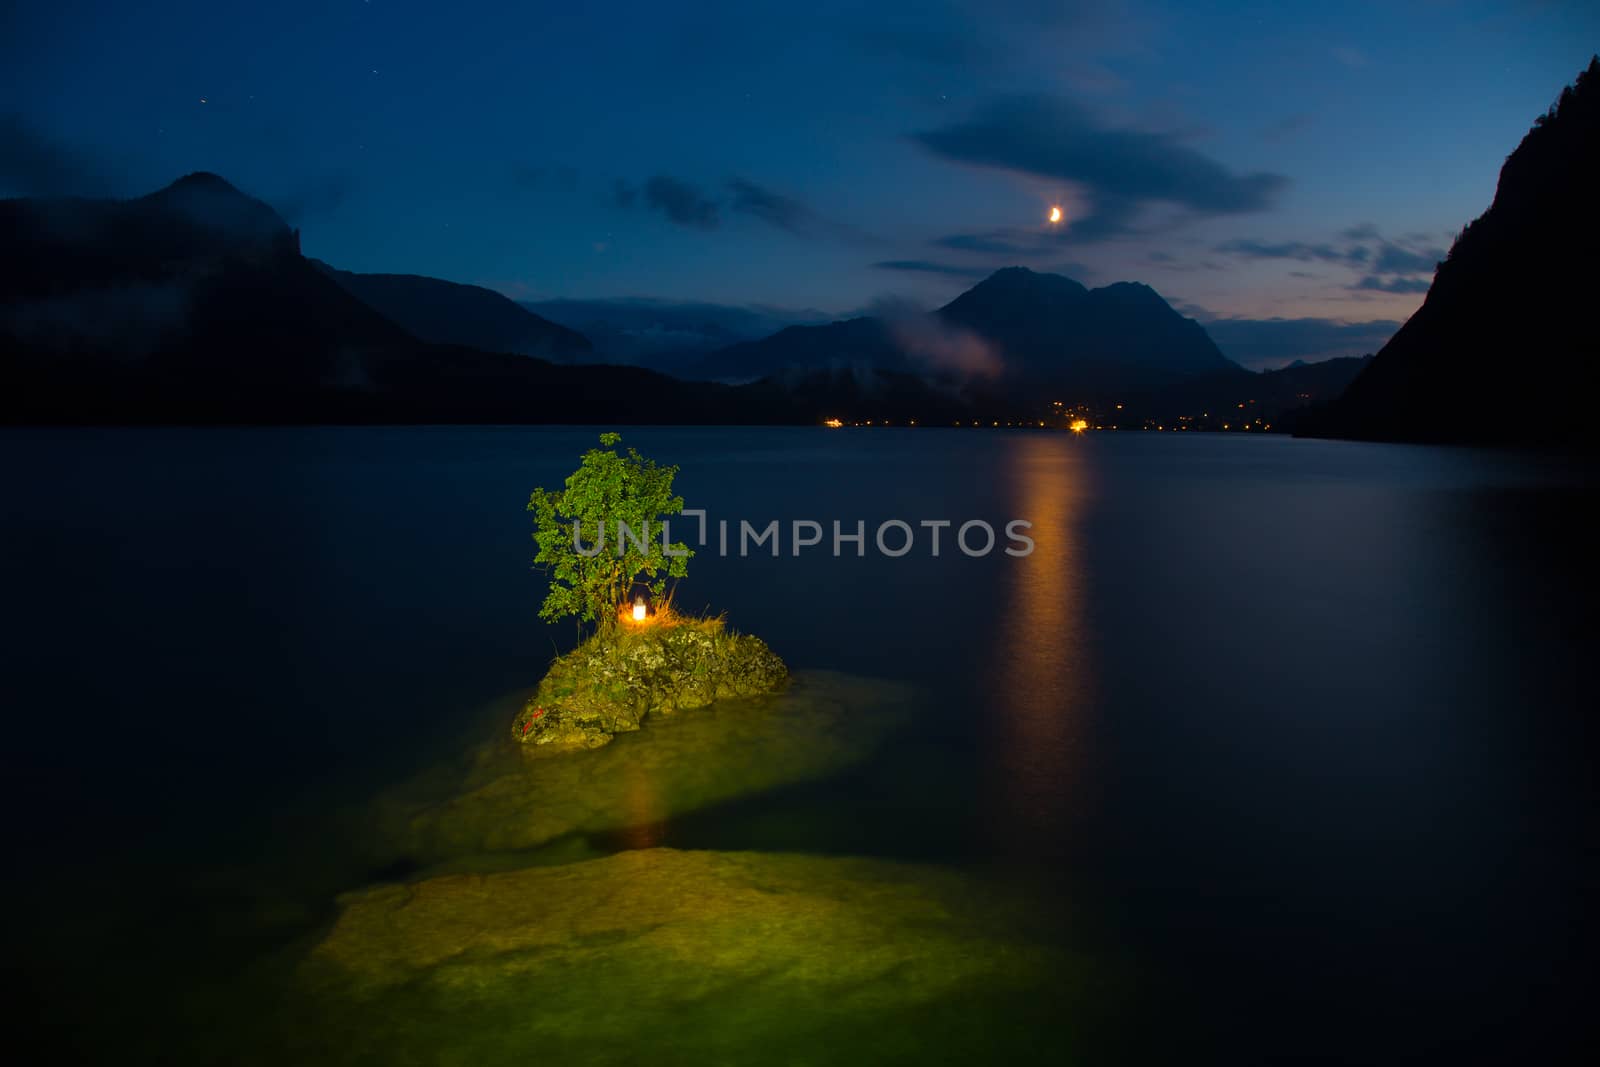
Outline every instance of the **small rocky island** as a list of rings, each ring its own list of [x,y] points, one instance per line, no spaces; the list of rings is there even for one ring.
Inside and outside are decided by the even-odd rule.
[[[619,733],[638,730],[646,716],[702,707],[719,699],[757,696],[781,689],[789,674],[784,664],[759,638],[730,631],[722,619],[685,616],[672,611],[669,583],[685,576],[692,549],[670,539],[670,518],[683,512],[683,498],[671,492],[677,466],[661,466],[632,449],[619,453],[620,434],[603,433],[598,448],[588,450],[561,490],[534,489],[527,508],[535,517],[536,565],[550,573],[550,588],[539,615],[550,622],[572,617],[593,632],[578,647],[556,660],[511,727],[517,743],[594,749]]]
[[[593,749],[610,741],[614,735],[639,729],[644,717],[703,707],[719,699],[756,696],[780,690],[789,676],[784,662],[758,637],[731,632],[720,618],[696,618],[667,612],[635,622],[629,618],[601,631],[555,661],[512,725],[513,739],[521,743]]]

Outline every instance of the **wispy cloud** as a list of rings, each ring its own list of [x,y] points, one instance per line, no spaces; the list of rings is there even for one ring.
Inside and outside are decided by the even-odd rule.
[[[1286,241],[1269,242],[1252,239],[1233,239],[1214,246],[1213,252],[1251,260],[1279,259],[1303,263],[1318,262],[1341,266],[1359,274],[1360,278],[1345,287],[1349,290],[1407,294],[1427,292],[1436,264],[1445,257],[1445,250],[1432,245],[1428,234],[1409,234],[1394,240],[1384,238],[1376,227],[1368,222],[1340,230],[1336,241],[1322,242]],[[1295,277],[1310,277],[1304,271],[1289,271]]]
[[[1408,274],[1434,271],[1438,263],[1445,258],[1446,252],[1440,248],[1413,249],[1386,242],[1379,248],[1371,270],[1378,274]]]
[[[1425,293],[1431,288],[1431,282],[1425,279],[1398,277],[1381,277],[1377,275],[1367,275],[1348,288],[1358,291],[1375,291],[1394,294],[1410,294]]]
[[[718,205],[690,183],[665,175],[657,175],[648,180],[643,188],[645,203],[679,225],[705,229],[715,229],[720,223]]]
[[[965,120],[914,134],[913,139],[935,155],[956,162],[998,169],[1042,179],[1075,183],[1087,190],[1091,214],[1064,231],[1074,240],[1099,240],[1127,232],[1142,209],[1157,204],[1172,205],[1199,217],[1261,211],[1269,208],[1289,181],[1281,175],[1264,172],[1239,174],[1188,145],[1178,135],[1105,125],[1069,100],[1055,96],[1023,95],[994,99]]]
[[[333,214],[351,198],[355,184],[348,175],[336,174],[302,182],[282,194],[271,198],[271,205],[285,221],[297,225],[306,219]]]
[[[992,344],[971,330],[945,322],[937,316],[928,314],[909,302],[896,299],[876,301],[870,312],[884,323],[890,339],[909,360],[930,370],[967,377],[992,377],[1003,369],[999,354]]]
[[[1248,259],[1287,259],[1303,262],[1319,261],[1337,263],[1363,263],[1369,254],[1364,246],[1337,248],[1330,244],[1320,244],[1295,241],[1268,242],[1252,239],[1234,239],[1212,246],[1214,252],[1242,257]]]
[[[924,259],[881,260],[872,264],[873,268],[892,271],[944,275],[965,278],[983,278],[992,273],[991,269]]]
[[[774,227],[797,235],[807,232],[815,224],[815,215],[807,205],[795,198],[782,194],[744,178],[732,178],[727,184],[732,196],[730,211],[756,218]]]
[[[16,113],[0,115],[0,194],[23,196],[110,195],[115,191],[104,168],[96,161],[62,141],[36,128]]]

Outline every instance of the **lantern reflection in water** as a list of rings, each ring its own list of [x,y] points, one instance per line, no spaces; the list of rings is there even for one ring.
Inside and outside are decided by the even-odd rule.
[[[1085,752],[1093,699],[1084,598],[1086,594],[1079,530],[1082,514],[1090,499],[1088,464],[1061,436],[1031,436],[1018,439],[1008,473],[1012,513],[1029,518],[1036,547],[1028,557],[1007,560],[1001,576],[1008,607],[992,653],[997,689],[985,710],[990,758],[990,821],[1003,848],[1033,851],[1046,837],[1059,841],[1074,817],[1073,806],[1084,793]]]

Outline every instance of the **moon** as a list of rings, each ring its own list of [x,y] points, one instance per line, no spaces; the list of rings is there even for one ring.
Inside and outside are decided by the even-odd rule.
[[[1058,205],[1054,205],[1049,208],[1048,221],[1052,224],[1059,224],[1062,219],[1062,208]]]

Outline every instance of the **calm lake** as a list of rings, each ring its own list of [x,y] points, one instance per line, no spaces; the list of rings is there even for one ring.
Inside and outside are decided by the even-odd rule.
[[[798,769],[730,768],[741,750],[705,736],[705,783],[672,784],[644,770],[637,819],[584,815],[545,849],[503,848],[485,831],[367,855],[372,798],[482,751],[509,759],[507,695],[529,689],[575,631],[540,624],[527,493],[559,484],[599,431],[534,427],[208,430],[10,430],[2,434],[7,956],[31,993],[14,1004],[65,1057],[166,1062],[395,1060],[375,1036],[390,1018],[422,1019],[405,1041],[414,1062],[706,1062],[1041,1061],[1234,1063],[1549,1062],[1583,1024],[1594,922],[1596,801],[1588,672],[1595,643],[1594,485],[1576,462],[1482,451],[1236,436],[875,429],[628,429],[623,443],[682,469],[676,487],[709,521],[783,522],[783,556],[701,549],[675,601],[763,637],[796,671],[798,701],[826,693],[874,732]],[[1008,993],[915,999],[918,936],[851,992],[804,999],[788,976],[667,1005],[642,1044],[597,1016],[587,1045],[582,1011],[623,979],[598,984],[552,1058],[488,1032],[502,1016],[416,981],[373,1008],[316,1010],[294,976],[337,919],[339,893],[457,870],[569,869],[648,849],[795,855],[794,884],[850,886],[853,873],[820,857],[873,859],[912,895],[949,874],[938,938],[986,910],[1024,917],[1041,958],[994,971]],[[968,558],[950,543],[886,559],[870,535],[883,520],[1031,521],[1032,555]],[[867,524],[865,557],[789,547],[792,520]],[[869,954],[895,914],[867,912],[847,958]],[[628,964],[625,941],[588,945],[589,974]],[[630,736],[597,753],[624,775],[650,737]],[[986,952],[949,948],[952,974]]]

